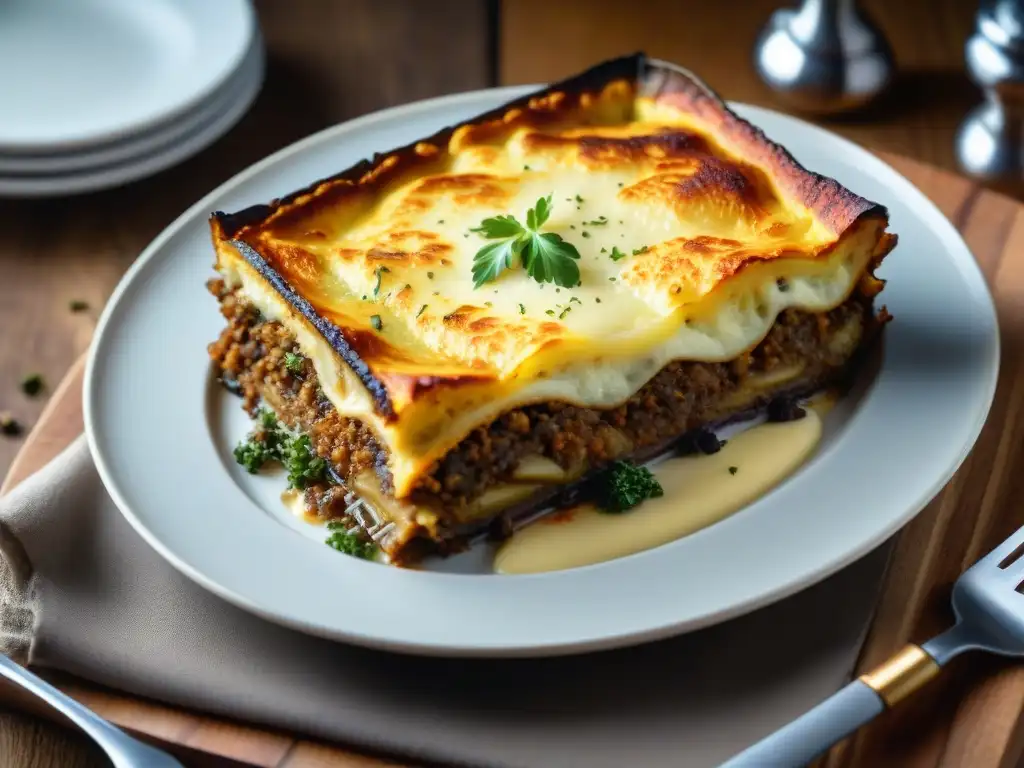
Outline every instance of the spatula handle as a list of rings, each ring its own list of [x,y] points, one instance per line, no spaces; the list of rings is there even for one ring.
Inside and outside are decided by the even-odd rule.
[[[955,628],[930,642],[943,650],[938,659],[922,646],[909,644],[880,665],[869,671],[799,718],[725,763],[720,768],[801,768],[839,741],[931,680],[940,671],[940,663],[968,646]]]
[[[855,680],[826,700],[797,719],[723,764],[720,768],[801,768],[839,741],[881,713],[886,706],[879,694],[860,680]]]

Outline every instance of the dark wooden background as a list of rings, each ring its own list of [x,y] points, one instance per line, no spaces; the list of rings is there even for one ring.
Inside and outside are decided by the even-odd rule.
[[[610,56],[641,49],[692,68],[727,98],[784,109],[752,73],[749,53],[758,30],[771,11],[784,3],[756,0],[420,0],[256,0],[269,55],[266,82],[251,112],[226,136],[190,161],[149,179],[101,193],[40,201],[0,200],[0,409],[9,411],[28,429],[38,416],[47,396],[28,398],[18,385],[28,373],[41,372],[51,388],[88,345],[97,315],[122,274],[146,244],[196,199],[263,156],[319,129],[380,108],[427,97],[501,84],[542,82],[571,73]],[[871,148],[896,152],[948,169],[955,169],[951,138],[960,119],[981,97],[963,72],[963,45],[971,29],[977,2],[950,0],[872,0],[863,3],[885,30],[896,51],[901,74],[890,93],[865,112],[818,122]],[[8,766],[67,766],[104,764],[78,739],[51,726],[8,713],[0,716],[0,764]],[[19,438],[0,438],[0,470],[5,470],[20,446]],[[89,310],[73,314],[68,307],[71,300],[86,300]]]

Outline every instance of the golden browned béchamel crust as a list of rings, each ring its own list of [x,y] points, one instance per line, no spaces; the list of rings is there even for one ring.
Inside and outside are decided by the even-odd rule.
[[[323,389],[340,412],[363,421],[391,451],[397,496],[410,494],[419,478],[471,430],[513,407],[560,400],[598,408],[621,403],[672,360],[729,361],[758,345],[784,310],[829,311],[865,284],[872,295],[882,288],[872,272],[895,244],[885,209],[806,169],[684,72],[638,55],[619,59],[395,151],[376,157],[279,200],[210,219],[219,271],[272,318],[286,323],[315,364]],[[549,192],[555,206],[547,227],[580,249],[581,285],[573,289],[538,284],[517,269],[474,291],[470,274],[471,255],[486,242],[469,230],[487,216],[511,213],[523,220],[524,209]],[[324,346],[330,359],[306,346]]]

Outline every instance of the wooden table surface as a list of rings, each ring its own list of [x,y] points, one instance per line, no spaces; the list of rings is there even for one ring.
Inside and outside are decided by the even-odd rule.
[[[40,201],[0,201],[0,400],[0,410],[9,410],[28,428],[38,416],[47,395],[29,399],[19,389],[24,375],[40,372],[51,387],[87,346],[99,311],[126,268],[156,234],[197,198],[261,157],[316,130],[379,108],[435,95],[507,83],[539,82],[565,75],[614,54],[640,49],[694,69],[727,98],[776,107],[782,106],[751,72],[750,49],[757,30],[778,2],[704,3],[669,0],[508,0],[500,3],[477,0],[316,0],[256,1],[269,53],[266,83],[254,107],[233,131],[196,157],[152,178],[103,193]],[[975,3],[950,0],[872,0],[864,3],[885,30],[896,51],[901,74],[891,92],[867,112],[818,122],[871,148],[893,151],[953,170],[952,137],[960,118],[980,97],[963,72],[963,44],[972,26]],[[0,765],[43,767],[105,764],[75,736],[21,715],[0,713]],[[15,437],[0,439],[0,477],[22,444]],[[70,312],[73,299],[88,302],[88,311]],[[1007,185],[1004,190],[1021,197],[1020,185]]]

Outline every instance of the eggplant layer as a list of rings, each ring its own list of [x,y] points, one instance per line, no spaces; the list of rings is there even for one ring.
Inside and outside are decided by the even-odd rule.
[[[311,362],[293,357],[300,352],[292,336],[278,323],[266,320],[220,280],[211,280],[207,287],[217,297],[228,325],[208,350],[225,384],[243,397],[243,406],[252,413],[262,402],[272,408],[287,426],[310,435],[313,450],[326,460],[337,478],[396,526],[380,544],[393,561],[407,560],[427,542],[443,549],[445,543],[511,510],[526,511],[580,481],[614,460],[647,458],[664,450],[675,440],[779,401],[780,396],[806,393],[836,381],[878,325],[870,299],[856,295],[828,313],[813,313],[790,309],[780,314],[766,338],[745,356],[726,363],[672,362],[624,403],[611,409],[594,409],[561,402],[541,403],[511,410],[491,423],[475,429],[423,476],[410,498],[397,500],[392,496],[387,449],[362,422],[340,415],[320,390]],[[313,486],[306,497],[322,518],[344,517],[348,505],[339,489]]]

